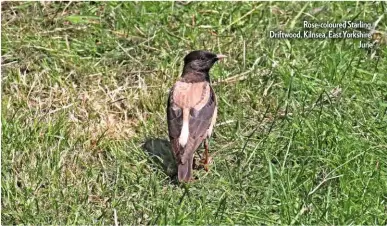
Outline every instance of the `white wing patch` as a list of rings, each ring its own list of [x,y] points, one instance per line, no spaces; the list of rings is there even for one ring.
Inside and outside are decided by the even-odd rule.
[[[212,134],[214,126],[216,121],[217,115],[217,107],[215,107],[213,117],[212,117],[210,126],[208,130],[207,131],[207,137],[209,138]]]
[[[179,142],[182,147],[185,147],[186,143],[187,145],[189,134],[189,124],[188,120],[183,120],[182,130],[181,131],[179,139]]]

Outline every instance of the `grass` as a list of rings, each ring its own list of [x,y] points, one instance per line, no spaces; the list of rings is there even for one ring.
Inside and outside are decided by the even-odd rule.
[[[386,37],[387,23],[385,2],[256,2],[252,3],[206,2],[71,2],[2,2],[1,48],[2,60],[2,98],[1,219],[3,224],[114,224],[115,220],[123,224],[312,224],[387,224],[387,58]],[[210,72],[219,103],[219,116],[210,145],[214,161],[209,174],[202,170],[194,171],[199,180],[187,185],[176,185],[172,179],[173,169],[162,164],[143,148],[144,143],[162,141],[168,138],[165,110],[168,90],[181,74],[183,56],[193,49],[204,49],[228,55],[228,59],[216,65]],[[301,31],[304,20],[338,22],[346,20],[360,20],[373,23],[379,19],[380,43],[372,50],[359,49],[357,39],[269,39],[269,30]]]

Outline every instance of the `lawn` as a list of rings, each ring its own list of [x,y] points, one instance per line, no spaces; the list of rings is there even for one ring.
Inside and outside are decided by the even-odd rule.
[[[110,2],[2,2],[1,35],[1,73],[2,91],[1,114],[1,224],[160,224],[209,225],[232,224],[331,224],[387,224],[387,2]],[[213,161],[209,172],[199,169],[194,172],[196,182],[179,185],[174,178],[175,168],[169,149],[165,107],[169,89],[181,74],[183,58],[190,50],[203,49],[229,56],[225,61],[217,63],[211,71],[212,83],[219,102],[218,120],[209,146]],[[377,25],[372,39],[275,39],[269,37],[270,31],[296,32],[304,30],[303,21],[333,23],[347,20],[368,22]],[[376,43],[371,49],[359,48],[359,41]],[[309,29],[315,32],[328,32],[323,29]],[[356,27],[355,31],[370,32]],[[329,29],[340,32],[344,29]]]

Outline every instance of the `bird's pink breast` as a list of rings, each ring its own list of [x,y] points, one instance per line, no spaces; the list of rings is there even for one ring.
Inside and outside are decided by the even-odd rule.
[[[210,88],[208,82],[190,83],[189,83],[178,81],[175,85],[175,87],[173,93],[173,100],[174,104],[181,108],[187,108],[189,109],[194,108],[197,110],[199,110],[205,106],[208,101],[210,97]]]

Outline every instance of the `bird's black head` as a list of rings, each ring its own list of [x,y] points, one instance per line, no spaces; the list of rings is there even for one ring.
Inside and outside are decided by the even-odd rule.
[[[211,52],[201,50],[191,51],[188,55],[185,56],[184,61],[184,67],[182,77],[186,78],[187,82],[200,82],[205,80],[209,81],[209,72],[211,68],[215,63],[217,61],[227,56],[224,55],[211,53]]]

